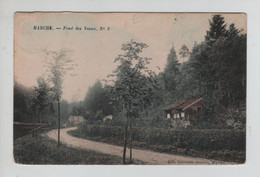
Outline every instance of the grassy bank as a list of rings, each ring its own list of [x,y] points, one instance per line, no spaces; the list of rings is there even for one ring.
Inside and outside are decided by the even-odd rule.
[[[14,159],[16,163],[27,164],[122,164],[122,158],[116,156],[108,155],[100,153],[93,151],[88,151],[69,147],[63,144],[58,148],[57,146],[57,142],[48,138],[44,135],[45,136],[39,136],[36,138],[32,137],[32,135],[26,135],[26,136],[19,138],[14,141]],[[134,161],[135,164],[142,164],[142,162],[138,161]]]
[[[188,148],[189,146],[184,145],[185,141],[189,142],[190,147],[192,147],[191,141],[195,141],[195,139],[190,136],[184,139],[182,135],[181,137],[181,132],[179,132],[181,141],[179,139],[178,145],[174,140],[172,144],[168,143],[169,144],[160,144],[160,141],[155,142],[151,141],[151,138],[149,137],[148,141],[139,141],[134,139],[133,144],[134,148],[144,149],[172,154],[182,155],[195,157],[211,159],[229,162],[244,163],[245,161],[245,151],[243,150],[229,149],[225,148],[219,149],[222,147],[220,146],[216,149],[202,149]],[[78,130],[68,132],[72,135],[78,137],[106,143],[118,145],[123,146],[124,142],[122,137],[118,136],[109,136],[113,134],[119,133],[119,131],[114,131],[113,130],[111,134],[111,129],[120,130],[116,127],[113,128],[109,127],[107,128],[103,126],[99,130],[98,126],[90,126],[84,125]],[[202,143],[199,138],[197,144],[198,148],[201,143]],[[143,132],[140,136],[144,136],[147,132],[146,133],[142,131]],[[187,132],[183,132],[184,136],[187,136]],[[107,133],[101,133],[100,131],[103,131]],[[168,137],[162,137],[162,139]],[[140,131],[142,130],[136,130],[136,131]],[[165,135],[169,137],[166,133]],[[182,146],[177,146],[180,144]],[[119,134],[123,134],[122,132]],[[155,132],[152,133],[155,134]],[[231,143],[233,142],[228,142]]]

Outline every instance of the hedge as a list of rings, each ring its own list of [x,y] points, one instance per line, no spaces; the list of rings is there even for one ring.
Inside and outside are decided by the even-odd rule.
[[[174,129],[152,128],[132,128],[132,136],[134,141],[145,142],[150,144],[163,145],[172,145],[181,148],[187,149],[191,149],[203,151],[222,150],[230,150],[245,151],[245,141],[246,136],[245,131],[235,130],[227,130],[205,129],[207,130],[199,129],[186,129],[178,130]],[[101,138],[111,137],[121,139],[123,139],[124,135],[124,126],[92,125],[82,125],[78,130],[80,135],[84,137],[103,137]]]

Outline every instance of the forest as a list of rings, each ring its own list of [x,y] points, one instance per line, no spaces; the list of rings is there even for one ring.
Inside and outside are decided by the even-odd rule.
[[[176,50],[173,44],[169,52],[166,66],[158,74],[148,68],[152,59],[142,55],[142,51],[150,46],[139,41],[132,40],[121,45],[122,53],[114,59],[118,66],[105,80],[98,80],[87,92],[84,100],[71,103],[61,99],[61,93],[55,96],[55,89],[44,77],[39,77],[37,81],[38,85],[32,88],[28,88],[14,81],[14,122],[39,122],[57,125],[57,115],[60,108],[60,117],[62,123],[67,123],[70,115],[83,116],[86,121],[91,124],[102,124],[103,117],[109,115],[113,115],[113,120],[104,122],[109,125],[124,125],[126,119],[129,117],[133,126],[166,127],[165,118],[162,108],[177,101],[193,98],[197,98],[204,97],[205,112],[202,118],[198,124],[189,126],[193,128],[218,129],[237,129],[244,130],[246,121],[246,33],[241,29],[237,29],[234,24],[227,24],[221,15],[215,15],[209,22],[209,28],[203,41],[199,43],[195,42],[191,50],[184,44],[180,49]],[[62,92],[62,87],[56,89]]]
[[[209,22],[210,29],[206,32],[204,41],[199,43],[195,43],[191,51],[184,44],[177,52],[173,45],[168,54],[166,67],[158,75],[149,69],[150,58],[143,57],[141,53],[148,45],[133,40],[121,46],[124,54],[118,56],[114,61],[119,63],[118,68],[105,80],[98,81],[89,90],[85,97],[84,101],[78,102],[76,107],[73,108],[73,114],[82,115],[91,122],[101,122],[103,117],[107,115],[113,115],[118,124],[126,112],[133,117],[134,124],[145,122],[150,126],[160,126],[164,119],[162,108],[177,101],[193,98],[203,97],[205,101],[205,113],[196,128],[227,128],[244,129],[246,120],[245,114],[246,100],[246,35],[242,29],[237,29],[234,24],[227,25],[224,18],[219,15],[215,15]]]

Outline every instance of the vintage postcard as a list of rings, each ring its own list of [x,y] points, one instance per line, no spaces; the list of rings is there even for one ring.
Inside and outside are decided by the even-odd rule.
[[[100,13],[56,12],[17,12],[14,16],[14,116],[13,120],[14,132],[13,140],[14,144],[13,154],[15,162],[19,164],[99,164],[118,165],[123,164],[146,165],[233,165],[246,163],[246,106],[247,16],[243,13]]]

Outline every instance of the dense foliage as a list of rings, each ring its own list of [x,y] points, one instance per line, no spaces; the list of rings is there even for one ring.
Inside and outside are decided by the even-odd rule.
[[[39,85],[32,88],[29,88],[24,86],[20,84],[15,81],[14,84],[14,122],[23,122],[34,123],[35,121],[38,123],[46,123],[51,125],[55,125],[56,123],[57,107],[58,106],[53,103],[52,95],[47,88],[49,88],[48,84],[44,81],[41,79],[43,78],[39,79]],[[60,104],[61,104],[61,118],[62,116],[61,122],[64,123],[67,121],[72,111],[71,105],[65,100],[62,100]],[[35,119],[37,115],[37,120],[35,120]]]
[[[106,114],[112,114],[122,120],[125,116],[123,106],[128,110],[131,102],[131,112],[134,116],[136,121],[141,120],[140,117],[150,117],[150,121],[163,116],[161,109],[165,106],[183,99],[203,97],[205,101],[205,113],[198,126],[201,128],[245,128],[246,84],[246,33],[236,28],[234,24],[227,25],[223,16],[219,15],[215,15],[209,22],[209,29],[205,35],[205,39],[199,44],[195,42],[193,48],[189,51],[188,47],[184,44],[179,50],[178,56],[173,45],[169,52],[166,65],[164,70],[156,75],[141,75],[144,73],[139,71],[140,69],[147,70],[148,68],[143,65],[148,63],[152,59],[138,56],[142,49],[148,47],[148,45],[132,41],[122,45],[122,49],[126,53],[118,56],[115,60],[122,62],[114,73],[117,79],[115,83],[109,86],[96,85],[88,92],[102,92],[105,99],[99,99],[99,96],[92,94],[92,99],[85,99],[86,104],[85,109],[93,112],[92,116],[97,117],[96,112],[103,112],[102,117]],[[152,80],[157,84],[155,88],[148,82]],[[87,104],[96,105],[92,107],[87,106]],[[232,126],[226,121],[233,122]],[[114,90],[113,94],[110,90]]]
[[[29,107],[27,104],[27,99],[30,95],[34,94],[33,93],[32,89],[28,88],[25,87],[19,84],[15,81],[14,84],[14,121],[17,122],[31,122],[33,121],[32,118],[30,109],[27,107]]]
[[[108,90],[104,88],[100,81],[98,81],[91,87],[90,87],[83,102],[79,103],[79,105],[74,107],[74,109],[78,109],[78,110],[85,118],[87,120],[91,123],[99,121],[100,122],[104,116],[108,115],[113,114],[112,102],[108,95],[109,95]]]
[[[122,44],[122,50],[123,54],[118,55],[115,60],[118,64],[118,68],[109,75],[115,77],[112,81],[108,78],[106,83],[102,81],[98,81],[90,88],[83,101],[68,104],[64,102],[68,109],[61,107],[61,109],[65,109],[66,114],[81,115],[90,123],[101,123],[103,118],[108,115],[113,115],[113,121],[120,122],[116,126],[125,121],[127,115],[131,116],[134,122],[133,125],[141,125],[145,124],[153,126],[159,125],[158,120],[163,120],[164,116],[162,110],[162,108],[177,101],[193,98],[204,97],[206,110],[203,117],[197,126],[199,128],[227,128],[244,129],[246,121],[245,117],[246,97],[246,33],[241,29],[237,29],[234,24],[227,24],[221,15],[215,15],[209,22],[209,28],[205,35],[205,39],[199,43],[195,43],[190,50],[184,43],[177,53],[174,45],[170,48],[165,68],[161,72],[156,74],[149,70],[149,63],[153,59],[143,56],[142,51],[149,46],[141,42],[131,41]],[[14,92],[14,119],[17,121],[30,121],[30,115],[36,114],[34,109],[29,105],[27,97],[31,97],[34,93],[32,89],[28,89],[15,83]],[[40,101],[44,105],[38,105],[39,109],[38,113],[44,110],[42,115],[55,113],[55,104],[51,103],[45,108],[44,101]],[[71,63],[70,58],[67,58],[67,51],[50,53],[56,58],[63,58]],[[60,83],[53,83],[56,95],[56,101],[62,92]],[[51,81],[55,81],[54,76],[60,77],[66,73],[53,69]],[[50,89],[41,81],[38,92],[45,89]],[[39,99],[44,100],[44,92],[39,93]],[[64,68],[71,69],[70,65],[64,64]],[[50,68],[54,65],[50,63]],[[154,123],[146,123],[150,121]]]
[[[202,130],[198,129],[185,129],[179,130],[159,128],[133,128],[133,140],[140,142],[145,142],[149,144],[166,145],[172,145],[178,148],[191,149],[202,151],[223,150],[228,150],[245,151],[245,131],[235,130],[207,129]],[[120,139],[123,139],[123,135],[124,127],[120,126],[94,125],[83,125],[79,130],[79,134],[86,137],[108,137]]]

